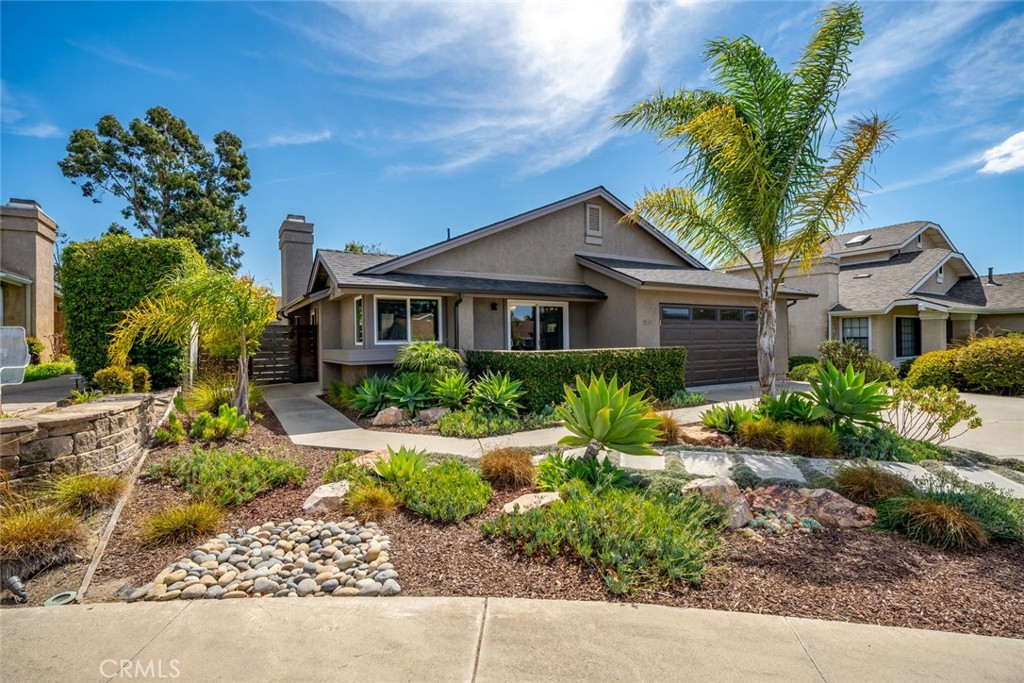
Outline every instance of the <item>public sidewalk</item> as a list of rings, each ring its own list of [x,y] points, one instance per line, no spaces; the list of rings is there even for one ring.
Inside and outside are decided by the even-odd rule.
[[[127,677],[189,681],[256,679],[263,681],[526,681],[741,681],[811,681],[976,682],[1019,681],[1024,667],[1024,640],[1019,640],[763,615],[626,604],[486,598],[319,598],[112,604],[4,610],[0,616],[0,678],[29,683],[120,680]]]

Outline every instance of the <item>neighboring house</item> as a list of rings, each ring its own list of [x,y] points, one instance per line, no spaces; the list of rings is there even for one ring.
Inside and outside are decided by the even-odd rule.
[[[819,343],[827,338],[853,340],[895,364],[933,350],[945,349],[952,341],[965,339],[977,331],[1024,330],[1024,273],[993,274],[991,269],[981,277],[936,222],[916,221],[838,235],[825,245],[825,254],[806,272],[793,265],[783,279],[788,286],[818,294],[817,298],[796,302],[789,311],[790,354],[816,356]],[[746,265],[726,269],[733,274],[750,274]],[[759,251],[747,253],[753,263],[759,263]],[[1011,246],[1019,252],[1021,244]]]
[[[60,310],[60,296],[54,280],[54,247],[57,237],[57,226],[54,220],[43,211],[36,201],[12,198],[6,205],[0,206],[0,320],[4,326],[20,326],[25,328],[27,335],[39,338],[44,344],[43,360],[49,359],[54,345],[59,344],[63,331],[63,316]]]
[[[289,215],[280,228],[283,312],[295,325],[316,325],[320,384],[336,379],[352,382],[370,373],[389,370],[400,346],[412,340],[437,340],[454,349],[503,349],[533,351],[618,347],[687,346],[687,382],[697,384],[756,379],[756,287],[749,279],[710,270],[651,225],[619,222],[629,208],[604,188],[600,187],[400,256],[313,249],[313,227],[303,216]],[[787,357],[787,302],[814,296],[784,287],[777,303],[780,328],[775,353]],[[355,232],[338,236],[339,242],[367,237]]]

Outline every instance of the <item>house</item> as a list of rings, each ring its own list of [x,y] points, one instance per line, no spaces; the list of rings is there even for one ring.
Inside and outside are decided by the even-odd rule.
[[[38,203],[32,200],[11,198],[8,203],[0,207],[0,320],[4,326],[24,326],[27,335],[40,339],[44,345],[42,360],[49,360],[54,348],[62,346],[63,316],[60,310],[60,295],[54,277],[54,247],[57,237],[57,226],[54,220],[43,211]]]
[[[932,350],[945,349],[952,341],[965,339],[977,331],[1024,330],[1024,273],[993,274],[991,267],[982,277],[937,223],[921,220],[837,235],[825,244],[825,254],[806,272],[792,266],[783,279],[787,286],[818,294],[816,298],[796,301],[789,311],[789,352],[794,355],[816,355],[818,346],[824,339],[854,340],[887,360],[898,363]],[[726,269],[733,274],[750,274],[747,265]],[[760,253],[754,250],[747,255],[755,264],[760,262]]]
[[[390,370],[399,347],[413,340],[435,340],[461,351],[473,349],[531,351],[620,347],[687,346],[687,383],[699,384],[756,379],[756,286],[747,278],[710,270],[653,226],[620,221],[630,208],[603,187],[596,188],[402,255],[367,254],[313,247],[313,225],[299,215],[289,215],[279,227],[283,312],[295,326],[315,326],[318,376],[322,386],[337,378],[351,383],[370,373]],[[784,287],[777,303],[780,328],[775,353],[787,357],[787,304],[813,295]],[[361,234],[347,234],[344,239],[360,239]]]

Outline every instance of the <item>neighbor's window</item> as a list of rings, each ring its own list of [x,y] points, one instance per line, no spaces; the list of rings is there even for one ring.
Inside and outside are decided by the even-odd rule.
[[[357,296],[354,301],[354,325],[355,343],[360,345],[363,344],[364,338],[363,333],[364,327],[363,296]]]
[[[865,349],[869,349],[869,320],[866,316],[861,318],[843,318],[841,324],[841,337],[843,341],[852,341],[857,343]]]
[[[379,343],[405,343],[417,340],[440,341],[440,308],[438,299],[404,298],[375,298],[377,339]]]
[[[567,304],[514,303],[509,306],[509,327],[508,348],[512,350],[560,350],[566,348],[566,326],[565,317]]]
[[[901,358],[921,356],[921,324],[919,318],[907,318],[897,317],[895,321],[896,351],[896,356]]]

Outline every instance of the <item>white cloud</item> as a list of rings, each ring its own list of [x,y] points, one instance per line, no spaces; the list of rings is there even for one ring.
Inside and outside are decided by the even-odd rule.
[[[55,137],[59,137],[63,135],[63,131],[55,125],[47,123],[39,123],[30,125],[20,126],[16,125],[9,128],[10,131],[17,135],[29,137],[46,138]]]
[[[332,132],[326,129],[318,132],[296,132],[272,135],[263,144],[251,145],[255,147],[267,147],[288,146],[305,145],[328,141],[332,138]]]
[[[103,44],[89,44],[68,40],[67,42],[74,47],[94,55],[107,61],[172,80],[180,80],[182,76],[176,71],[144,62],[132,57],[119,48]]]
[[[965,48],[952,63],[948,76],[943,80],[944,90],[956,104],[976,110],[986,111],[1015,100],[1020,101],[1024,92],[1024,70],[1021,63],[1021,57],[1024,53],[1024,15],[1017,15],[1009,18]]]
[[[42,114],[43,108],[37,100],[29,95],[22,92],[17,92],[6,82],[0,80],[0,122],[5,132],[20,136],[42,138],[58,137],[63,135],[63,131],[55,125],[44,121],[32,120],[43,118]]]
[[[988,149],[983,153],[982,159],[985,163],[978,173],[999,174],[1024,169],[1024,130],[1011,136],[1001,143]]]

